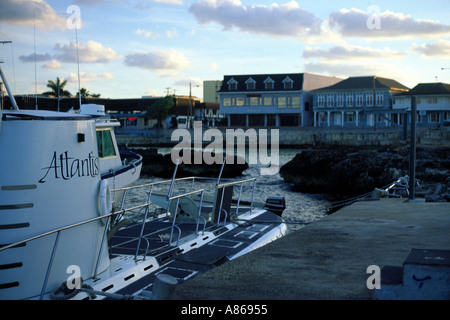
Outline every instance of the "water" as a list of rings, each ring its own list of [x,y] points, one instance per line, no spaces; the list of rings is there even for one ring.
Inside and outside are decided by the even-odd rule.
[[[306,194],[292,191],[292,186],[284,181],[280,174],[270,175],[260,175],[261,164],[249,164],[249,168],[243,172],[243,179],[252,178],[257,178],[255,186],[254,201],[264,203],[268,196],[284,196],[286,200],[286,208],[282,216],[284,220],[290,222],[289,226],[291,230],[297,230],[305,225],[301,223],[311,223],[325,216],[327,206],[330,204],[325,195]],[[280,149],[279,156],[280,167],[292,159],[300,151],[291,149]],[[176,192],[188,192],[192,186],[190,181],[176,182]],[[167,180],[165,179],[150,177],[142,177],[135,183],[138,185]],[[212,196],[212,190],[206,182],[196,181],[194,189],[205,188],[208,193]],[[250,201],[252,184],[250,183],[243,186],[246,197],[240,199]],[[145,197],[145,192],[141,191],[140,193],[130,195],[129,201],[134,202],[138,202],[140,197]],[[169,186],[165,185],[163,186],[155,186],[153,191],[168,192]],[[170,153],[171,148],[162,148],[157,151],[162,154]],[[239,191],[239,187],[235,187],[235,196]]]

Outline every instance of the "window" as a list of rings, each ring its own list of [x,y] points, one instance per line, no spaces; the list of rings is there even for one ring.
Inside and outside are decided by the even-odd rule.
[[[258,102],[259,98],[257,97],[250,97],[249,100],[249,105],[252,106],[258,106]]]
[[[231,106],[231,98],[223,98],[223,106]]]
[[[325,103],[325,97],[323,95],[319,95],[318,98],[318,106],[320,107],[324,107]]]
[[[369,106],[373,106],[373,94],[368,93],[366,96],[366,105]]]
[[[383,105],[383,93],[377,93],[376,96],[376,104],[379,105]]]
[[[444,112],[444,121],[450,121],[450,112]]]
[[[296,96],[292,97],[292,108],[300,108],[300,97]]]
[[[355,114],[354,112],[346,112],[347,122],[352,123],[354,122]]]
[[[337,97],[337,105],[338,107],[342,107],[343,105],[343,95],[341,94],[340,93]]]
[[[358,94],[356,97],[356,106],[362,106],[363,104],[363,96],[362,94]]]
[[[125,126],[129,126],[127,127],[133,126],[137,126],[137,117],[127,117],[125,122]]]
[[[426,101],[427,101],[427,104],[437,104],[437,97],[428,97]]]
[[[96,132],[97,138],[97,144],[98,148],[99,158],[105,158],[114,157],[116,156],[116,152],[112,138],[111,130],[109,129],[105,129],[107,130],[99,130]]]
[[[265,87],[265,89],[268,90],[273,90],[274,88],[274,81],[269,77],[264,81]]]
[[[255,82],[256,84],[255,80],[254,80],[250,77],[246,82],[247,90],[255,90]]]
[[[243,98],[238,98],[240,97],[236,98],[236,106],[244,106],[245,99]]]
[[[353,95],[348,95],[347,98],[347,106],[351,107],[352,105],[353,107]]]
[[[286,106],[287,102],[286,97],[278,97],[278,108],[286,108]]]
[[[327,98],[327,106],[330,107],[334,106],[334,95],[328,95]]]
[[[289,90],[291,90],[293,87],[293,81],[290,77],[286,77],[283,81],[284,89]]]
[[[431,123],[436,123],[440,121],[439,118],[440,118],[439,116],[439,112],[430,112],[429,118]]]
[[[272,97],[264,97],[263,100],[263,105],[266,106],[271,106],[272,104]]]
[[[232,91],[236,91],[237,89],[237,84],[238,84],[236,80],[233,78],[232,78],[227,82],[229,90]]]

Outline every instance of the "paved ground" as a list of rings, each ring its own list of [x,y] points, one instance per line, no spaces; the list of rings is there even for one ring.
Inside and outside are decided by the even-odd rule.
[[[372,299],[372,290],[367,289],[366,282],[369,275],[366,268],[371,265],[377,265],[381,268],[385,265],[396,265],[401,266],[412,248],[450,250],[450,204],[439,202],[410,201],[403,199],[382,199],[380,200],[359,202],[354,204],[233,261],[224,264],[181,285],[176,288],[173,298],[180,300],[195,300],[199,299],[216,300],[261,300],[332,299],[357,300]]]

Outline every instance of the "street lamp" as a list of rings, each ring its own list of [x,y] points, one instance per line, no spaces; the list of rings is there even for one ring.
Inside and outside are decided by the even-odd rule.
[[[190,82],[189,84],[189,101],[190,115],[190,119],[189,124],[190,122],[190,128],[194,127],[193,126],[192,117],[193,119],[192,100],[192,96],[191,89],[192,87]],[[199,85],[195,85],[195,87],[199,87]]]

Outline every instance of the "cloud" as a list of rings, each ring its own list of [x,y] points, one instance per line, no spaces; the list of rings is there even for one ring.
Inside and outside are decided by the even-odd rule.
[[[35,26],[38,28],[44,30],[50,30],[57,28],[64,30],[66,27],[66,18],[58,15],[46,1],[42,0],[1,0],[0,18],[0,22],[4,22],[13,24]]]
[[[172,30],[166,30],[166,36],[169,38],[177,37],[178,36],[178,32],[177,32],[176,28],[172,28]]]
[[[176,71],[182,69],[190,68],[191,64],[187,58],[181,53],[175,50],[168,50],[166,51],[140,52],[131,53],[125,56],[125,64],[129,66],[137,67],[158,72]]]
[[[97,74],[90,72],[80,72],[80,82],[83,83],[87,83],[96,81],[101,80],[106,80],[113,79],[114,75],[110,72],[106,72],[101,74]],[[69,73],[68,77],[66,78],[68,82],[73,83],[78,83],[78,75],[75,73]]]
[[[199,24],[204,25],[211,23],[217,23],[223,26],[225,30],[230,30],[234,28],[244,32],[269,35],[275,37],[289,36],[299,39],[320,35],[323,33],[321,20],[299,6],[297,2],[293,1],[280,5],[275,3],[269,6],[264,5],[252,6],[245,6],[238,0],[205,0],[194,3],[189,10],[195,17]]]
[[[169,4],[174,5],[183,5],[183,1],[181,0],[153,0],[153,2]]]
[[[171,5],[183,5],[183,1],[181,0],[151,0],[145,1],[143,2],[138,0],[134,1],[128,0],[76,0],[74,4],[85,5],[91,5],[89,6],[98,5],[103,5],[120,4],[124,4],[141,9],[144,8],[150,8],[152,7],[144,2],[163,3]]]
[[[85,44],[79,44],[78,49],[79,57],[79,61],[82,62],[94,63],[97,62],[107,62],[115,60],[122,58],[114,50],[110,48],[106,48],[98,42],[90,40]],[[75,41],[71,41],[69,45],[62,45],[58,43],[55,46],[55,51],[59,52],[53,57],[62,62],[77,62],[77,50]]]
[[[202,87],[203,85],[203,80],[199,78],[186,75],[179,75],[180,79],[174,82],[175,87],[176,86],[179,86],[185,88],[189,88],[189,85],[191,85],[191,90],[193,90],[197,87]]]
[[[209,62],[211,63],[208,63],[209,68],[213,71],[215,71],[219,69],[220,68],[218,64],[214,62]]]
[[[342,9],[329,15],[328,22],[329,26],[339,32],[342,36],[349,37],[363,37],[367,39],[405,38],[418,37],[437,37],[435,36],[450,34],[450,25],[446,25],[436,21],[415,19],[410,15],[406,15],[402,13],[395,13],[388,10],[383,12],[379,11],[366,12],[359,9],[351,8],[353,9]]]
[[[450,59],[450,41],[441,39],[436,42],[419,45],[414,43],[411,46],[411,50],[414,50],[413,51],[421,54],[428,57],[439,57],[443,58]]]
[[[19,60],[23,62],[44,62],[49,61],[53,58],[52,57],[51,55],[47,53],[43,54],[33,54],[35,53],[26,56],[24,55],[19,56]]]
[[[161,36],[157,33],[154,33],[154,32],[143,29],[137,29],[134,33],[137,35],[142,36],[146,38],[153,38],[155,39],[160,37]]]
[[[44,65],[42,67],[46,69],[57,69],[61,67],[61,63],[60,63],[57,61],[53,59],[54,60],[52,60]]]
[[[351,59],[355,59],[359,60],[377,58],[402,58],[408,55],[403,51],[395,51],[388,48],[381,49],[377,49],[369,47],[346,45],[336,45],[326,50],[320,48],[316,48],[306,47],[302,57],[306,58],[325,59],[328,61],[345,61]]]

